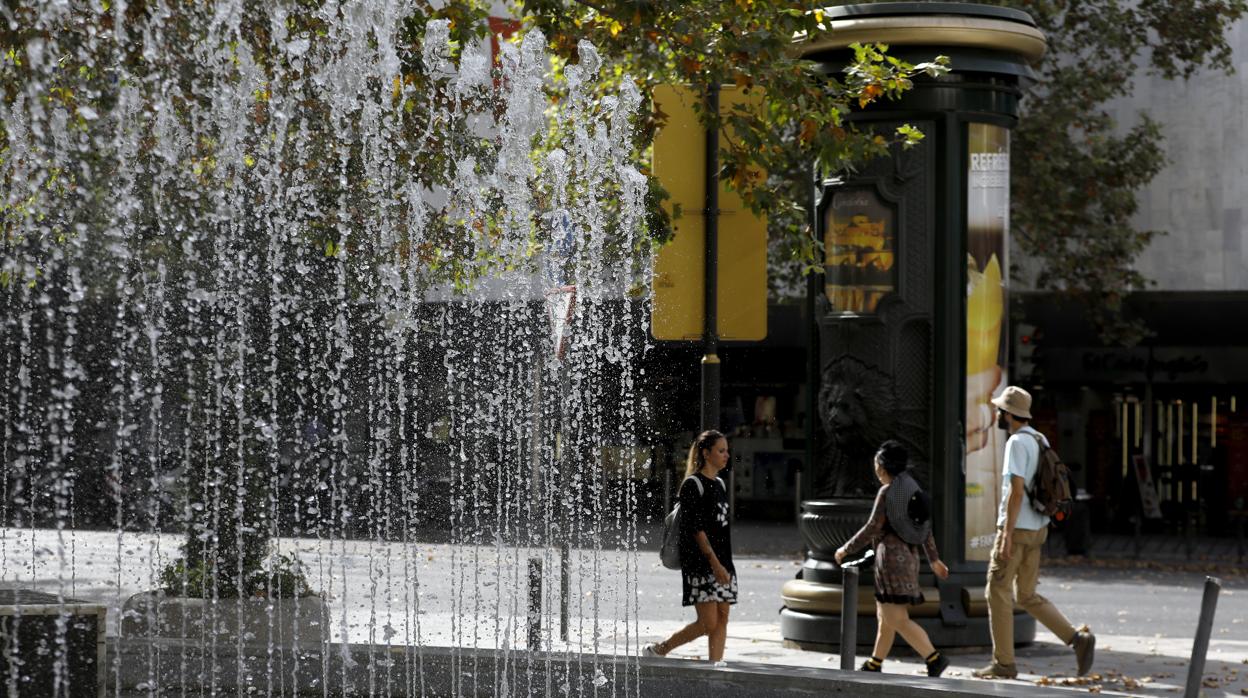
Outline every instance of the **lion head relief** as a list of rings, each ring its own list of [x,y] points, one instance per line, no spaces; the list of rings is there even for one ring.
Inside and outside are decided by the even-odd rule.
[[[828,364],[823,373],[818,406],[823,435],[823,472],[817,483],[817,496],[841,497],[872,496],[878,485],[873,477],[871,459],[877,446],[891,436],[894,427],[892,385],[887,374],[855,357],[842,356]]]

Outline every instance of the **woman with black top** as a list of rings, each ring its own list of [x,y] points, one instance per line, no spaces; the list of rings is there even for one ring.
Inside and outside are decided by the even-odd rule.
[[[948,578],[948,570],[939,557],[931,527],[931,514],[926,509],[928,501],[908,471],[907,452],[899,442],[890,440],[881,445],[874,459],[874,470],[881,484],[868,522],[834,554],[838,565],[849,554],[869,545],[875,545],[874,572],[878,627],[873,656],[862,665],[861,670],[879,672],[898,632],[925,659],[928,676],[937,677],[948,667],[948,660],[934,648],[926,632],[908,616],[908,606],[920,604],[924,601],[918,582],[919,561],[918,550],[921,545],[934,573],[942,579]]]
[[[686,465],[686,477],[679,490],[680,520],[680,552],[683,587],[682,606],[695,606],[697,619],[662,642],[646,646],[642,652],[649,656],[664,656],[673,649],[704,635],[708,637],[708,659],[712,662],[723,660],[730,606],[737,602],[737,578],[732,560],[727,487],[718,475],[729,463],[728,442],[722,433],[711,429],[701,434],[690,447]]]

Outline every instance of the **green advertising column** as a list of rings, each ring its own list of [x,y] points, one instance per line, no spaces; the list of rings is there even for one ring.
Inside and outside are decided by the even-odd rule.
[[[1007,385],[1009,137],[1032,72],[1028,64],[1045,54],[1045,38],[1025,12],[992,6],[937,2],[852,5],[825,9],[826,32],[802,44],[803,54],[833,75],[851,58],[851,43],[887,43],[889,54],[915,64],[948,55],[952,72],[937,79],[921,79],[899,100],[874,104],[851,117],[859,127],[890,135],[902,124],[912,124],[927,136],[919,145],[878,159],[851,174],[826,173],[816,181],[816,229],[826,247],[824,283],[814,284],[817,330],[818,414],[809,437],[817,446],[810,500],[803,503],[801,529],[809,553],[799,579],[785,585],[781,628],[786,639],[815,646],[839,643],[840,572],[831,555],[866,520],[876,488],[869,457],[884,438],[897,438],[907,447],[920,480],[933,495],[937,544],[953,574],[941,583],[924,568],[920,581],[927,602],[913,613],[939,646],[990,645],[983,591],[996,521],[1005,433],[995,427],[990,399]],[[871,605],[860,605],[859,642],[868,645],[875,631]],[[1015,626],[1018,643],[1030,643],[1036,630],[1031,617],[1018,616]]]

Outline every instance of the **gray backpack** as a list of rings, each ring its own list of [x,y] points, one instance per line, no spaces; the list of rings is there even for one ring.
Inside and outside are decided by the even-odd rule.
[[[679,500],[674,506],[671,512],[665,517],[660,556],[663,566],[669,569],[677,570],[681,569],[680,542],[681,521]],[[693,479],[699,491],[699,495],[704,495],[703,487],[698,477],[686,478]]]

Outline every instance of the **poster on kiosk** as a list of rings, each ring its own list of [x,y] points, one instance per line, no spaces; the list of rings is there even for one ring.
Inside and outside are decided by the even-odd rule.
[[[965,560],[988,561],[995,536],[998,500],[1001,495],[1005,432],[996,428],[991,399],[1001,393],[1007,385],[1007,310],[1009,195],[1009,130],[996,125],[973,123],[968,125],[967,194],[966,414],[965,455]]]

